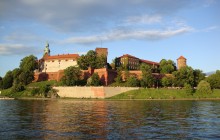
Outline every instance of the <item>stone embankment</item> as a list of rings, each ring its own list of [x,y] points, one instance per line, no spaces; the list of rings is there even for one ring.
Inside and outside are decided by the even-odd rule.
[[[127,91],[138,89],[137,87],[105,87],[101,86],[103,87],[52,87],[57,90],[58,90],[57,94],[62,98],[68,97],[69,98],[100,98],[102,99],[114,96]]]

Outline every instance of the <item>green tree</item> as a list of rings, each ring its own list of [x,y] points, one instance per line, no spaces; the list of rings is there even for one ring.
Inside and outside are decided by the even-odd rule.
[[[87,52],[86,57],[88,63],[88,67],[89,66],[92,68],[96,68],[96,62],[97,64],[96,57],[96,52],[92,50],[91,50]]]
[[[81,69],[85,70],[88,69],[89,65],[87,59],[85,55],[81,55],[77,60],[77,63]]]
[[[20,63],[20,69],[15,69],[14,72],[14,76],[16,76],[19,78],[15,78],[16,82],[14,83],[18,83],[20,82],[25,85],[29,84],[30,83],[34,80],[34,70],[36,70],[38,68],[37,57],[33,56],[34,55],[30,55],[28,56],[23,58]]]
[[[25,90],[25,88],[23,84],[21,83],[17,83],[13,85],[12,88],[12,92],[19,92]]]
[[[211,94],[212,92],[211,87],[209,83],[203,80],[201,82],[200,80],[200,84],[199,82],[197,89],[197,92],[203,94]]]
[[[95,51],[91,50],[89,51],[88,51],[86,55],[82,55],[81,57],[77,59],[77,63],[81,69],[85,70],[89,68],[88,67],[94,68],[94,69],[98,68],[102,68],[106,66],[106,56],[103,55],[99,56],[97,55]]]
[[[175,63],[171,60],[162,59],[160,62],[160,68],[159,66],[160,72],[160,73],[165,74],[170,74],[176,70],[176,66]]]
[[[194,87],[198,87],[196,86],[198,85],[200,81],[205,79],[205,74],[200,70],[199,69],[195,69],[193,72],[194,78]]]
[[[161,83],[162,81],[162,86],[166,87],[170,87],[173,86],[173,82],[174,78],[171,76],[166,76],[162,78]]]
[[[0,75],[0,89],[3,89],[3,79]]]
[[[96,56],[96,64],[95,68],[102,68],[106,67],[107,63],[106,62],[107,59],[106,56],[102,55],[100,56]]]
[[[194,78],[193,69],[191,67],[187,66],[185,67],[183,67],[177,71],[175,71],[173,72],[174,78],[174,82],[175,86],[184,87],[185,82],[186,83],[191,85],[192,87],[194,84]]]
[[[186,83],[184,85],[184,89],[187,95],[192,95],[193,91],[193,89],[191,85]]]
[[[12,71],[8,71],[2,80],[2,85],[3,89],[7,89],[11,87],[12,87],[13,83],[13,76]]]
[[[92,73],[94,74],[90,77],[91,79],[88,83],[89,86],[100,86],[101,84],[100,79],[98,73]]]
[[[217,70],[215,74],[213,74],[206,78],[206,81],[209,82],[212,89],[214,88],[215,89],[220,89],[220,70]]]
[[[33,81],[34,79],[34,72],[32,71],[22,71],[19,76],[19,82],[25,85],[27,85]]]
[[[62,79],[61,80],[63,84],[67,86],[71,86],[78,85],[78,83],[80,80],[82,73],[78,67],[71,66],[67,68],[64,70],[64,75]]]
[[[144,64],[141,64],[140,68],[142,72],[142,78],[140,82],[141,86],[144,87],[152,87],[154,83],[155,80],[152,74],[152,71],[150,66],[146,64],[142,63]]]
[[[126,85],[129,87],[138,87],[140,83],[138,79],[134,76],[130,76],[127,80]]]
[[[114,79],[117,84],[122,83],[122,67],[118,67],[117,70],[117,77]]]
[[[21,66],[19,66],[21,70],[25,72],[28,71],[33,71],[38,68],[37,57],[36,57],[32,55],[25,57],[21,60],[20,65]]]
[[[115,59],[112,59],[112,63],[110,64],[112,68],[112,69],[116,69],[116,63],[115,65],[116,61],[116,57]]]
[[[128,69],[125,69],[124,72],[124,80],[127,81],[127,80],[130,76],[130,73]]]
[[[41,85],[39,89],[40,94],[43,94],[45,98],[46,96],[47,98],[47,96],[49,92],[52,88],[51,85],[47,84],[45,85]]]

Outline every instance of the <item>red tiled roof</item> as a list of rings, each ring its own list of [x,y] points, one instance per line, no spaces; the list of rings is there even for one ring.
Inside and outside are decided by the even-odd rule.
[[[147,60],[140,59],[141,62],[153,65],[161,65],[157,62],[155,62]]]
[[[159,65],[159,63],[157,62],[150,61],[148,60],[140,59],[134,56],[127,54],[122,55],[124,56],[118,57],[120,58],[127,57],[139,59],[141,62],[153,65]]]
[[[65,54],[61,55],[57,54],[59,55],[48,56],[44,56],[45,61],[46,60],[53,59],[72,59],[72,58],[76,59],[80,57],[78,54]]]
[[[181,56],[177,59],[187,59],[185,57]]]
[[[122,56],[118,58],[127,57],[129,57],[138,59],[140,59],[136,57],[128,54],[125,54]]]

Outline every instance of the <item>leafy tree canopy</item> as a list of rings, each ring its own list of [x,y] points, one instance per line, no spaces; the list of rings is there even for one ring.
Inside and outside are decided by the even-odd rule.
[[[78,58],[77,62],[80,68],[84,70],[88,69],[88,67],[95,68],[103,68],[106,64],[106,56],[103,55],[99,56],[97,55],[95,51],[91,50],[89,51],[88,51],[86,55],[83,55],[79,58]]]
[[[122,83],[122,67],[118,67],[117,70],[117,77],[114,79],[117,84]]]
[[[163,86],[165,87],[169,87],[173,86],[173,82],[174,78],[173,76],[166,76],[162,78],[161,81]]]
[[[196,87],[199,83],[200,81],[205,79],[205,74],[201,71],[203,70],[196,69],[193,71],[194,79],[194,87]]]
[[[3,79],[0,75],[0,89],[3,89]]]
[[[93,74],[90,78],[90,79],[87,84],[87,85],[92,86],[100,86],[101,84],[100,79],[98,73],[93,73]]]
[[[78,83],[80,80],[82,73],[79,68],[80,67],[69,66],[71,67],[66,68],[64,71],[64,75],[62,79],[61,80],[64,85],[71,86],[78,85]]]
[[[193,86],[194,84],[194,78],[193,69],[191,67],[187,66],[185,67],[183,67],[177,71],[174,71],[173,74],[175,78],[174,77],[174,82],[175,86],[183,87],[185,83],[190,85]]]
[[[160,61],[160,68],[159,66],[160,72],[160,73],[165,74],[170,74],[176,70],[176,66],[174,62],[175,61],[163,59]]]
[[[152,74],[152,70],[150,66],[146,64],[142,63],[144,64],[141,64],[140,68],[142,72],[142,78],[140,82],[142,87],[152,87],[154,83],[155,80]]]
[[[210,83],[211,88],[220,89],[220,70],[217,70],[215,74],[213,74],[206,78],[206,81]]]
[[[38,68],[37,57],[36,57],[32,55],[25,57],[21,60],[20,65],[20,69],[23,71],[33,71]]]
[[[199,85],[198,83],[197,92],[198,92],[202,94],[211,94],[212,92],[211,87],[209,83],[203,80],[201,81],[200,81]]]
[[[140,82],[139,81],[136,77],[132,76],[130,76],[127,80],[126,85],[129,87],[138,87]]]
[[[2,80],[2,88],[4,89],[8,89],[8,88],[12,87],[13,83],[13,76],[12,71],[8,71]]]

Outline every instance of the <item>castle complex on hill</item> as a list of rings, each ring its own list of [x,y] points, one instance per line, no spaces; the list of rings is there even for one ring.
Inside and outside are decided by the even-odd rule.
[[[38,81],[53,80],[60,81],[64,74],[64,70],[68,67],[73,66],[78,66],[77,63],[77,59],[80,57],[79,54],[74,54],[50,55],[50,53],[49,44],[47,43],[44,50],[44,54],[42,58],[38,60],[38,64],[39,68],[35,71],[34,75],[35,79],[34,81]],[[159,73],[158,69],[160,65],[158,62],[149,61],[149,60],[140,59],[134,56],[127,54],[125,54],[115,59],[115,66],[116,68],[122,66],[126,67],[129,71],[130,74],[136,76],[137,78],[141,78],[142,73],[139,69],[140,63],[144,63],[151,66],[153,69],[153,76],[158,79],[163,77],[164,76]],[[100,69],[94,69],[88,68],[88,70],[82,70],[83,75],[83,78],[87,79],[94,73],[98,73],[98,74],[103,85],[108,85],[114,82],[114,80],[117,75],[117,71],[114,69],[109,69],[105,67],[104,67]],[[108,49],[106,48],[96,48],[95,51],[98,56],[104,55],[106,59],[106,65],[107,63]],[[180,56],[177,60],[178,69],[179,69],[186,66],[186,60],[187,59],[182,56]]]

